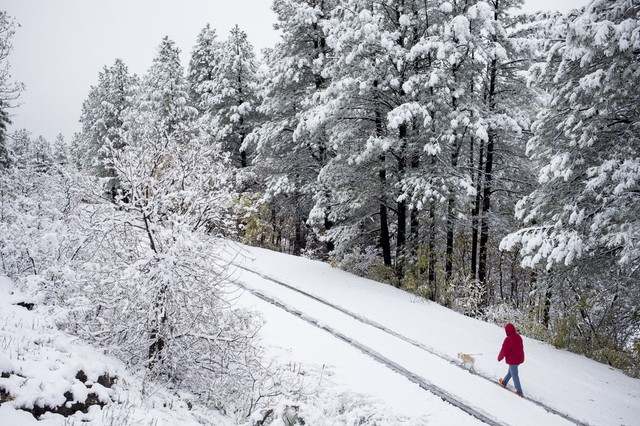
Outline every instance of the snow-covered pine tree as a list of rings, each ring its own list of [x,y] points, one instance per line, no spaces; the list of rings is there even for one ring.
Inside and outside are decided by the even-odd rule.
[[[495,197],[497,206],[508,206],[510,192],[517,190],[516,182],[526,182],[525,168],[514,165],[521,164],[524,151],[522,130],[529,127],[532,103],[520,102],[528,93],[525,87],[525,73],[530,57],[530,39],[514,31],[522,26],[507,11],[519,5],[519,1],[434,3],[416,15],[425,21],[417,21],[420,37],[407,56],[417,70],[403,86],[408,99],[389,114],[397,121],[411,125],[416,133],[416,140],[410,167],[398,185],[404,190],[401,196],[410,201],[409,240],[414,250],[409,259],[414,262],[410,286],[428,284],[430,298],[437,300],[445,295],[441,290],[455,279],[459,283],[468,282],[469,270],[464,265],[469,259],[464,246],[468,223],[476,224],[471,252],[473,259],[480,250],[481,269],[482,283],[486,285],[490,263],[488,253],[492,243],[489,239],[490,197]],[[488,218],[475,222],[468,215],[474,200],[478,208],[475,216]],[[462,236],[460,245],[455,240],[456,235]],[[473,267],[471,274],[474,280],[477,268]]]
[[[528,142],[528,151],[533,159],[540,163],[539,188],[517,203],[516,214],[525,226],[502,240],[501,247],[507,249],[519,247],[525,267],[541,266],[548,273],[538,278],[565,295],[557,302],[563,305],[558,315],[568,318],[573,311],[582,324],[569,330],[581,330],[581,336],[568,335],[584,342],[583,351],[597,351],[605,340],[616,349],[625,349],[637,335],[639,296],[640,222],[637,213],[640,209],[640,65],[637,58],[640,47],[640,5],[635,1],[616,1],[594,0],[582,10],[568,15],[560,21],[550,45],[547,61],[536,68],[537,84],[550,94],[549,101],[534,123],[534,137]]]
[[[247,34],[236,25],[231,31],[229,37],[222,43],[222,55],[214,72],[214,77],[208,88],[209,92],[203,97],[203,101],[211,112],[218,129],[218,139],[222,141],[225,150],[231,154],[232,163],[235,167],[242,168],[247,167],[251,162],[245,141],[247,136],[256,124],[259,101],[257,95],[257,76],[258,64],[253,47],[247,38]]]
[[[216,31],[207,24],[200,32],[197,37],[196,44],[193,49],[191,55],[187,75],[187,81],[189,85],[189,91],[191,100],[191,104],[197,108],[201,114],[208,112],[210,106],[204,100],[204,95],[211,96],[212,92],[212,86],[216,73],[216,69],[222,56],[222,43],[218,41]]]
[[[471,30],[475,40],[471,57],[483,66],[471,88],[475,97],[475,106],[472,110],[476,116],[472,136],[472,151],[469,155],[476,191],[472,216],[471,278],[477,280],[485,287],[485,298],[481,305],[486,306],[494,288],[490,280],[492,269],[496,272],[500,265],[490,259],[498,257],[497,247],[499,239],[516,226],[510,218],[512,214],[509,206],[515,203],[512,193],[521,193],[532,181],[532,172],[525,165],[525,135],[536,112],[536,103],[527,100],[536,99],[536,95],[526,84],[527,70],[533,59],[533,53],[537,40],[529,36],[529,32],[523,24],[529,19],[525,16],[513,16],[513,10],[522,4],[522,0],[500,0],[488,4],[481,2],[469,9],[467,15],[472,25]],[[492,235],[499,229],[497,238]]]
[[[32,156],[31,160],[36,167],[43,169],[48,169],[53,163],[53,155],[51,143],[47,140],[40,134],[33,143],[33,147]]]
[[[319,98],[318,106],[306,115],[304,124],[308,130],[329,122],[327,129],[331,145],[337,152],[320,173],[320,181],[330,190],[318,195],[314,212],[323,213],[331,205],[330,220],[335,223],[325,236],[336,244],[337,254],[378,246],[384,265],[392,266],[392,233],[395,228],[397,257],[401,258],[405,248],[407,202],[398,198],[399,192],[394,186],[408,169],[411,129],[404,121],[396,120],[397,126],[391,128],[386,114],[406,101],[403,85],[414,71],[412,61],[407,61],[405,56],[419,37],[410,20],[421,7],[417,2],[377,2],[352,0],[340,3],[333,11],[331,18],[325,24],[328,46],[333,49],[335,59],[323,74],[332,81]],[[392,218],[390,212],[396,213]]]
[[[116,59],[113,65],[109,68],[105,66],[98,76],[98,84],[91,87],[87,99],[83,102],[80,120],[82,127],[78,142],[80,146],[76,152],[83,157],[75,160],[86,168],[91,168],[99,177],[113,176],[113,171],[105,169],[103,163],[104,159],[99,150],[110,140],[116,147],[121,147],[120,134],[131,105],[134,88],[137,84],[137,77],[129,75],[127,65],[120,59]]]
[[[13,103],[19,96],[24,87],[21,83],[13,82],[9,71],[10,65],[8,58],[13,48],[12,39],[15,33],[16,24],[15,19],[11,17],[4,11],[0,11],[0,171],[10,165],[10,154],[7,146],[8,142],[8,127],[11,122],[9,114],[9,110]]]
[[[143,78],[135,104],[125,124],[130,131],[138,129],[142,132],[138,137],[145,137],[149,131],[154,134],[153,138],[171,137],[184,141],[188,139],[192,121],[197,117],[197,110],[190,103],[189,89],[180,60],[180,50],[166,35],[159,46],[150,68]]]
[[[449,286],[454,276],[459,279],[465,275],[463,271],[453,269],[456,228],[472,193],[470,170],[466,163],[479,113],[477,88],[483,66],[482,61],[474,56],[477,23],[469,17],[477,7],[472,3],[431,2],[420,16],[424,16],[422,35],[409,52],[408,58],[421,64],[421,70],[408,80],[405,89],[411,96],[410,102],[396,109],[401,120],[418,119],[416,104],[422,109],[423,122],[418,130],[413,166],[401,181],[402,194],[410,203],[410,241],[412,249],[406,285],[410,288],[424,286],[420,292],[439,302],[444,300],[444,285]]]
[[[324,0],[276,0],[273,6],[278,18],[277,26],[282,32],[282,40],[265,54],[268,72],[260,89],[262,102],[259,109],[265,118],[249,137],[255,143],[256,149],[254,163],[256,172],[265,182],[265,200],[274,214],[272,226],[277,229],[275,236],[281,235],[280,242],[291,243],[292,253],[299,254],[307,247],[307,220],[314,202],[313,197],[322,193],[323,188],[318,186],[318,173],[332,155],[323,127],[311,132],[294,135],[302,113],[313,105],[313,96],[328,84],[322,72],[330,52],[322,25],[337,2]],[[318,234],[331,227],[326,213],[318,221]],[[330,243],[325,251],[332,251]]]
[[[25,129],[21,129],[13,132],[8,139],[7,150],[11,153],[12,163],[20,165],[25,165],[32,149],[32,134]]]
[[[63,134],[58,134],[51,148],[52,154],[52,159],[54,164],[60,165],[64,165],[68,164],[70,154],[69,153],[69,147],[64,138]]]
[[[11,162],[11,157],[7,146],[8,140],[8,127],[11,122],[7,108],[5,106],[5,102],[0,99],[0,170],[6,169],[10,166]]]
[[[602,255],[616,263],[619,267],[633,270],[640,253],[635,242],[640,234],[640,225],[634,212],[640,201],[637,196],[639,169],[637,121],[640,92],[635,84],[640,73],[634,54],[640,43],[637,14],[638,6],[626,1],[615,4],[598,0],[591,3],[582,14],[572,17],[561,31],[564,37],[551,47],[547,62],[538,68],[538,83],[551,93],[551,98],[535,124],[535,135],[527,145],[531,156],[543,166],[539,176],[540,188],[519,202],[517,215],[528,226],[512,234],[502,242],[505,249],[521,242],[524,265],[532,266],[542,263],[549,269],[556,265],[570,265],[575,261],[584,262],[591,255]]]
[[[10,144],[8,144],[8,148],[11,153],[14,164],[19,167],[26,168],[35,168],[46,169],[52,164],[53,160],[51,147],[48,141],[42,135],[34,139],[29,131],[22,129],[14,132],[10,137]]]

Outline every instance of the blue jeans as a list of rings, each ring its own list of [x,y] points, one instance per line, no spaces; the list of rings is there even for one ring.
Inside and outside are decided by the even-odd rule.
[[[506,375],[503,380],[503,384],[506,386],[510,379],[513,377],[515,388],[519,395],[523,395],[523,393],[519,379],[518,370],[518,365],[509,365],[509,369],[507,374]]]

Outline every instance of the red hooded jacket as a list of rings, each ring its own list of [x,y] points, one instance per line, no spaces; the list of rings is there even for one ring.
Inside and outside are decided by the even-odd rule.
[[[505,358],[508,365],[518,365],[523,363],[525,358],[524,353],[522,337],[517,333],[514,325],[510,323],[506,323],[505,330],[507,336],[504,340],[502,347],[498,356],[498,362]]]

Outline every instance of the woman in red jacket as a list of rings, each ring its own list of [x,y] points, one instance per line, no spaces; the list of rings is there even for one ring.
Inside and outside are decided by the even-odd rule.
[[[514,383],[516,389],[515,393],[522,397],[523,397],[523,392],[520,383],[518,372],[518,366],[524,362],[524,355],[523,342],[521,336],[517,333],[514,325],[508,322],[505,327],[505,331],[507,336],[504,341],[498,357],[499,363],[504,357],[509,367],[509,369],[504,379],[499,379],[499,383],[502,387],[506,387],[510,379],[513,377]]]

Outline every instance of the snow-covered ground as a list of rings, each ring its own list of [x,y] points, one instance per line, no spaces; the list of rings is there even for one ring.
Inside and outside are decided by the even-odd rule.
[[[261,333],[265,344],[281,349],[280,357],[304,365],[323,365],[332,375],[327,379],[335,391],[356,392],[378,402],[380,410],[411,417],[404,424],[474,424],[480,421],[421,388],[422,384],[430,386],[499,424],[522,425],[584,424],[589,425],[637,425],[640,418],[640,380],[630,378],[615,369],[535,340],[524,338],[526,361],[520,368],[520,376],[526,399],[521,399],[496,385],[495,381],[506,373],[506,365],[496,360],[505,333],[501,327],[465,317],[434,303],[426,302],[397,289],[335,269],[327,264],[256,248],[238,246],[246,256],[234,260],[245,269],[239,269],[236,282],[248,290],[238,302],[262,312],[267,322]],[[456,359],[459,352],[475,354],[475,375],[460,367]],[[405,376],[395,372],[387,365],[387,361]],[[280,308],[263,300],[273,299]],[[326,330],[336,332],[342,339],[336,338]],[[282,306],[294,313],[284,313]],[[316,296],[311,298],[301,292]]]
[[[190,403],[189,394],[170,392],[163,387],[145,380],[142,375],[129,372],[121,362],[98,351],[57,329],[56,318],[62,311],[39,305],[33,312],[15,303],[25,302],[25,296],[16,291],[13,284],[5,277],[0,276],[0,389],[9,396],[0,406],[0,426],[92,425],[101,426],[151,425],[158,426],[187,425],[201,425],[230,426],[231,422],[218,413]],[[59,414],[45,413],[37,421],[32,414],[15,408],[22,407],[71,405],[77,402],[84,402],[88,398],[95,398],[106,405],[101,410],[98,405],[91,405],[86,414],[79,412],[66,418]],[[65,392],[72,394],[72,400],[66,403]],[[100,380],[107,376],[116,382]]]
[[[459,425],[497,424],[502,425],[637,425],[640,418],[640,381],[586,358],[525,338],[526,361],[519,369],[526,398],[522,399],[498,386],[495,381],[506,372],[506,365],[495,360],[505,334],[501,327],[477,321],[384,284],[353,276],[323,263],[234,244],[228,254],[238,266],[233,284],[244,289],[236,302],[260,313],[266,322],[259,334],[268,356],[300,373],[308,394],[306,401],[282,401],[279,412],[288,404],[296,406],[307,425],[317,426],[366,424],[382,426]],[[232,425],[231,420],[191,402],[188,394],[168,390],[145,379],[143,375],[128,371],[123,364],[57,329],[55,319],[65,311],[40,305],[33,312],[15,304],[25,299],[6,278],[0,277],[0,383],[1,389],[0,425],[196,425]],[[100,409],[97,405],[69,417],[48,413],[37,420],[29,413],[14,408],[50,405],[83,401],[91,394],[100,402],[112,402]],[[458,351],[475,355],[475,375],[461,367],[457,358]],[[106,387],[98,383],[103,376],[119,379]],[[270,419],[270,426],[284,425],[278,417]]]

